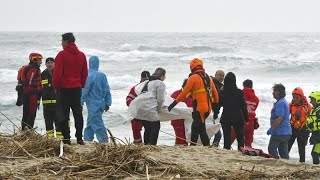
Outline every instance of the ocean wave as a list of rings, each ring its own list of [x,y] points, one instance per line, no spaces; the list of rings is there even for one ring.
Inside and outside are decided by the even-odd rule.
[[[224,48],[215,48],[208,46],[203,45],[195,46],[167,46],[169,47],[164,46],[154,47],[142,45],[136,46],[125,43],[126,44],[121,45],[119,49],[119,51],[124,52],[134,51],[149,52],[154,52],[173,53],[191,53],[208,52],[227,53],[228,53],[235,51],[231,48],[226,47]]]
[[[1,83],[5,83],[16,82],[17,80],[16,81],[17,75],[17,70],[5,69],[0,69],[0,81]]]
[[[4,96],[0,96],[0,105],[3,106],[8,106],[15,105],[16,101],[16,99],[17,97],[13,95],[8,95]]]

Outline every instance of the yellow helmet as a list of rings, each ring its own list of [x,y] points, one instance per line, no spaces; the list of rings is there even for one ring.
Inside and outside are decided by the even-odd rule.
[[[315,99],[317,103],[320,103],[320,91],[313,91],[309,96],[309,98],[314,98]]]

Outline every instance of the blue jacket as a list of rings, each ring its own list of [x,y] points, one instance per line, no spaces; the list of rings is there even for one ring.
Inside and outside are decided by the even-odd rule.
[[[274,129],[272,131],[271,135],[291,135],[292,133],[292,131],[290,123],[290,118],[289,120],[290,113],[287,101],[283,98],[282,98],[276,102],[273,107],[271,112],[270,125],[272,125],[277,117],[280,116],[284,117],[283,118],[280,124]]]
[[[82,103],[82,106],[85,101],[87,106],[89,106],[99,108],[105,108],[105,106],[111,106],[112,102],[111,93],[110,94],[110,89],[106,75],[103,73],[98,71],[99,67],[99,58],[96,56],[92,56],[89,60],[89,74],[86,83],[85,88],[82,89],[81,105]]]

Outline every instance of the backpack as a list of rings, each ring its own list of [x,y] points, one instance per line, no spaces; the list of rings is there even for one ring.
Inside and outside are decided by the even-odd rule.
[[[23,105],[23,95],[22,97],[23,92],[23,88],[25,84],[26,77],[28,73],[29,69],[30,71],[30,67],[29,65],[25,65],[23,66],[18,70],[18,74],[17,77],[18,83],[15,89],[17,91],[18,95],[16,105],[19,106]]]

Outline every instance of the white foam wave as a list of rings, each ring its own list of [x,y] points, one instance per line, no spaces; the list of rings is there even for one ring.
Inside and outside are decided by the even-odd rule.
[[[0,96],[0,105],[2,106],[15,105],[16,102],[16,98],[18,98],[14,95],[6,95],[4,96]]]
[[[1,83],[5,83],[16,82],[17,80],[16,81],[17,75],[17,71],[19,70],[4,69],[0,69],[0,81]]]

